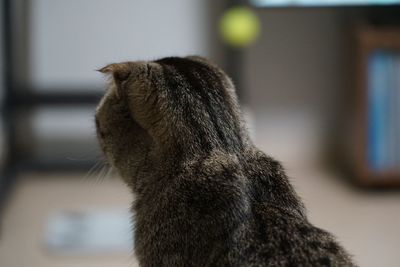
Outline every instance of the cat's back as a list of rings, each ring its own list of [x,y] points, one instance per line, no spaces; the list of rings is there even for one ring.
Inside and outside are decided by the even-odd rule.
[[[314,226],[308,222],[303,205],[290,183],[280,163],[256,150],[246,154],[243,166],[244,175],[248,181],[248,195],[251,203],[247,221],[235,230],[233,242],[237,245],[232,248],[231,261],[236,266],[353,266],[350,257],[338,243],[331,234]]]
[[[186,165],[185,170],[179,176],[160,187],[156,200],[153,193],[136,203],[143,207],[136,206],[138,213],[136,229],[136,249],[143,258],[142,262],[148,262],[148,266],[156,266],[166,262],[165,266],[352,266],[350,258],[330,234],[311,225],[306,218],[303,206],[290,184],[280,164],[259,151],[251,151],[238,156],[218,152],[203,158],[197,159]],[[158,223],[149,224],[150,220]]]
[[[233,248],[231,253],[233,266],[353,266],[350,257],[340,246],[332,235],[312,225],[308,221],[303,220],[284,210],[266,205],[262,205],[253,208],[253,217],[243,229],[237,228],[235,235],[236,239],[234,241],[237,245]]]

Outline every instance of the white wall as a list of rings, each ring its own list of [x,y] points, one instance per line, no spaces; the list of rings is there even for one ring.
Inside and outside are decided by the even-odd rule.
[[[90,89],[100,93],[104,90],[105,78],[95,70],[109,63],[130,60],[144,60],[167,56],[194,54],[209,56],[209,21],[206,1],[190,0],[171,0],[165,1],[141,0],[30,0],[28,8],[28,67],[26,80],[21,82],[42,91],[67,89],[76,91]],[[34,155],[42,161],[58,159],[64,160],[68,158],[89,158],[98,152],[94,149],[95,133],[93,120],[94,106],[78,108],[73,106],[69,107],[42,108],[33,111],[31,124],[32,136],[30,143]]]
[[[209,52],[208,27],[208,19],[205,1],[191,0],[170,0],[166,1],[142,0],[30,0],[31,10],[29,25],[30,35],[30,75],[29,79],[37,88],[61,87],[101,87],[103,82],[100,75],[94,71],[106,64],[120,61],[133,60],[154,59],[159,57],[175,55],[200,54],[207,56]]]

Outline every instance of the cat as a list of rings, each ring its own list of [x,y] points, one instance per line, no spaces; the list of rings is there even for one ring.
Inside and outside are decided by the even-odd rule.
[[[312,225],[307,219],[303,205],[290,184],[280,163],[262,152],[253,145],[243,121],[232,81],[222,70],[209,60],[198,56],[170,57],[152,61],[125,62],[108,65],[98,71],[109,75],[110,81],[107,91],[96,109],[95,121],[99,142],[107,160],[117,171],[136,196],[132,208],[135,215],[134,240],[134,250],[140,266],[355,266],[351,257],[337,242],[331,234]]]

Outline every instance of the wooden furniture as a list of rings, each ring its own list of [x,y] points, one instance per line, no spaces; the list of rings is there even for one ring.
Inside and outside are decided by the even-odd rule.
[[[367,153],[368,145],[367,136],[368,132],[368,59],[372,52],[378,49],[391,51],[400,53],[400,27],[382,27],[363,26],[356,29],[356,87],[356,134],[355,138],[356,146],[355,154],[356,168],[356,174],[359,183],[365,186],[376,187],[400,187],[400,167],[395,171],[387,171],[383,170],[378,172],[371,169],[368,163]],[[395,118],[400,120],[400,114]]]

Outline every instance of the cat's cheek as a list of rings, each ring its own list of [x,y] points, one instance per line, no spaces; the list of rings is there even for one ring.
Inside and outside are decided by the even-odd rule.
[[[110,163],[109,157],[109,153],[108,153],[103,141],[99,140],[99,145],[102,152],[104,156],[107,161],[108,162]]]

